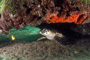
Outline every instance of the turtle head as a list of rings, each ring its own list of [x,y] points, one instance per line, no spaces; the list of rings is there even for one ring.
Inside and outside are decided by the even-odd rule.
[[[40,34],[45,36],[51,34],[49,32],[51,31],[47,29],[44,29],[40,31]]]

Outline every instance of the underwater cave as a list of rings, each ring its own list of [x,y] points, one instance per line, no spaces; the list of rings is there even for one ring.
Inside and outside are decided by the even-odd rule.
[[[90,58],[90,16],[90,1],[88,0],[0,0],[0,60],[89,60]]]

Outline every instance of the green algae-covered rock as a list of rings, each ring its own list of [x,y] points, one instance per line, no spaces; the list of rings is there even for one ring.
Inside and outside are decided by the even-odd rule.
[[[23,9],[22,7],[24,3],[23,0],[0,0],[0,10],[1,14],[4,10],[4,9],[8,8],[9,12],[13,13],[14,14],[18,12],[18,10],[17,12],[18,8]],[[20,2],[19,3],[19,1],[20,1]],[[25,9],[25,8],[24,7],[24,9]]]

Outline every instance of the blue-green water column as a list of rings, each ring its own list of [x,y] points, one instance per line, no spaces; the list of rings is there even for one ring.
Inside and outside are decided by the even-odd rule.
[[[25,41],[30,42],[35,41],[40,37],[42,36],[39,34],[40,28],[36,27],[27,26],[23,28],[21,28],[18,30],[10,29],[12,30],[10,30],[8,35],[2,34],[0,34],[0,42],[11,41],[12,39],[11,38],[12,34],[14,36],[16,41]]]

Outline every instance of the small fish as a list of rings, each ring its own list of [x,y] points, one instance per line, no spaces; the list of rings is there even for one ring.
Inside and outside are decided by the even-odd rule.
[[[78,51],[74,51],[75,54],[80,53]]]
[[[13,35],[11,36],[12,40],[15,40],[15,37]]]

